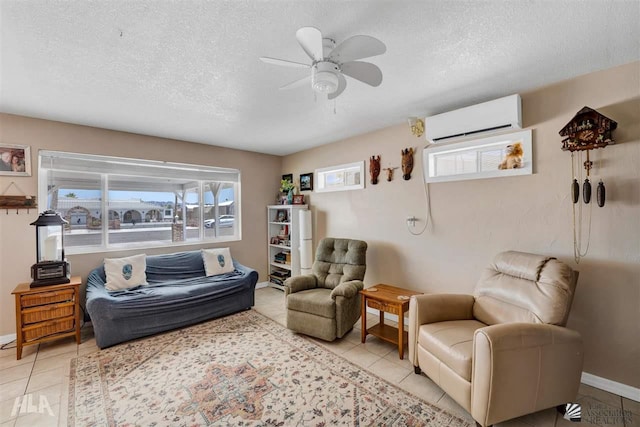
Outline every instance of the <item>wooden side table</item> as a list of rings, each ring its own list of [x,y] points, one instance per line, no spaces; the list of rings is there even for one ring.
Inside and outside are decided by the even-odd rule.
[[[82,279],[78,276],[73,276],[70,283],[30,288],[30,283],[21,283],[12,292],[15,297],[16,327],[16,337],[17,360],[21,359],[23,346],[30,345],[75,335],[77,344],[81,344],[80,325],[79,287]]]
[[[404,314],[408,311],[409,305],[409,300],[412,295],[419,295],[423,293],[384,284],[380,284],[360,291],[362,296],[361,309],[361,339],[364,344],[368,333],[388,342],[398,345],[399,358],[403,360],[404,352],[404,346],[408,339],[408,334],[404,329]],[[366,306],[379,310],[379,323],[367,329],[366,324]],[[394,314],[398,316],[398,328],[384,324],[384,312]]]

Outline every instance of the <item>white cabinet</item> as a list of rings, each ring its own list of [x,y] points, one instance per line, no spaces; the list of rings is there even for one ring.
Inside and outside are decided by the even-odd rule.
[[[308,209],[307,205],[272,205],[267,207],[268,209],[267,219],[268,241],[268,259],[269,263],[268,267],[269,281],[270,286],[283,290],[283,283],[288,277],[300,275],[300,254],[299,250],[300,242],[300,228],[299,211]]]

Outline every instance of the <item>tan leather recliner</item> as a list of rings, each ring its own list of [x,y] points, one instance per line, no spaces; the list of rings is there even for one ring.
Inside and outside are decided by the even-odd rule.
[[[475,288],[474,295],[450,294],[425,294],[411,297],[409,313],[409,357],[417,373],[422,371],[471,414],[478,424],[486,426],[573,401],[577,395],[583,364],[582,337],[576,332],[565,328],[574,294],[578,273],[554,258],[512,251],[497,254],[492,266],[485,271]]]

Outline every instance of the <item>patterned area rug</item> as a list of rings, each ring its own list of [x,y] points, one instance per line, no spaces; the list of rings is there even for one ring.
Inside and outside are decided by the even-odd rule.
[[[141,425],[186,426],[210,425],[267,426],[385,425],[394,426],[469,426],[467,422],[423,401],[344,359],[310,340],[295,334],[269,319],[251,310],[183,329],[120,345],[72,360],[68,417],[70,425],[84,426]]]

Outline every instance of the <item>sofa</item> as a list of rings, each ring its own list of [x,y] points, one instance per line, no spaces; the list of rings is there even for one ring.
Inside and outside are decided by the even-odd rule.
[[[249,309],[254,305],[254,292],[259,273],[233,260],[233,272],[207,277],[201,251],[183,252],[146,257],[146,278],[147,284],[124,290],[110,291],[105,287],[106,279],[104,265],[93,270],[87,278],[86,308],[92,323],[97,344],[101,349],[126,341],[189,325]]]

